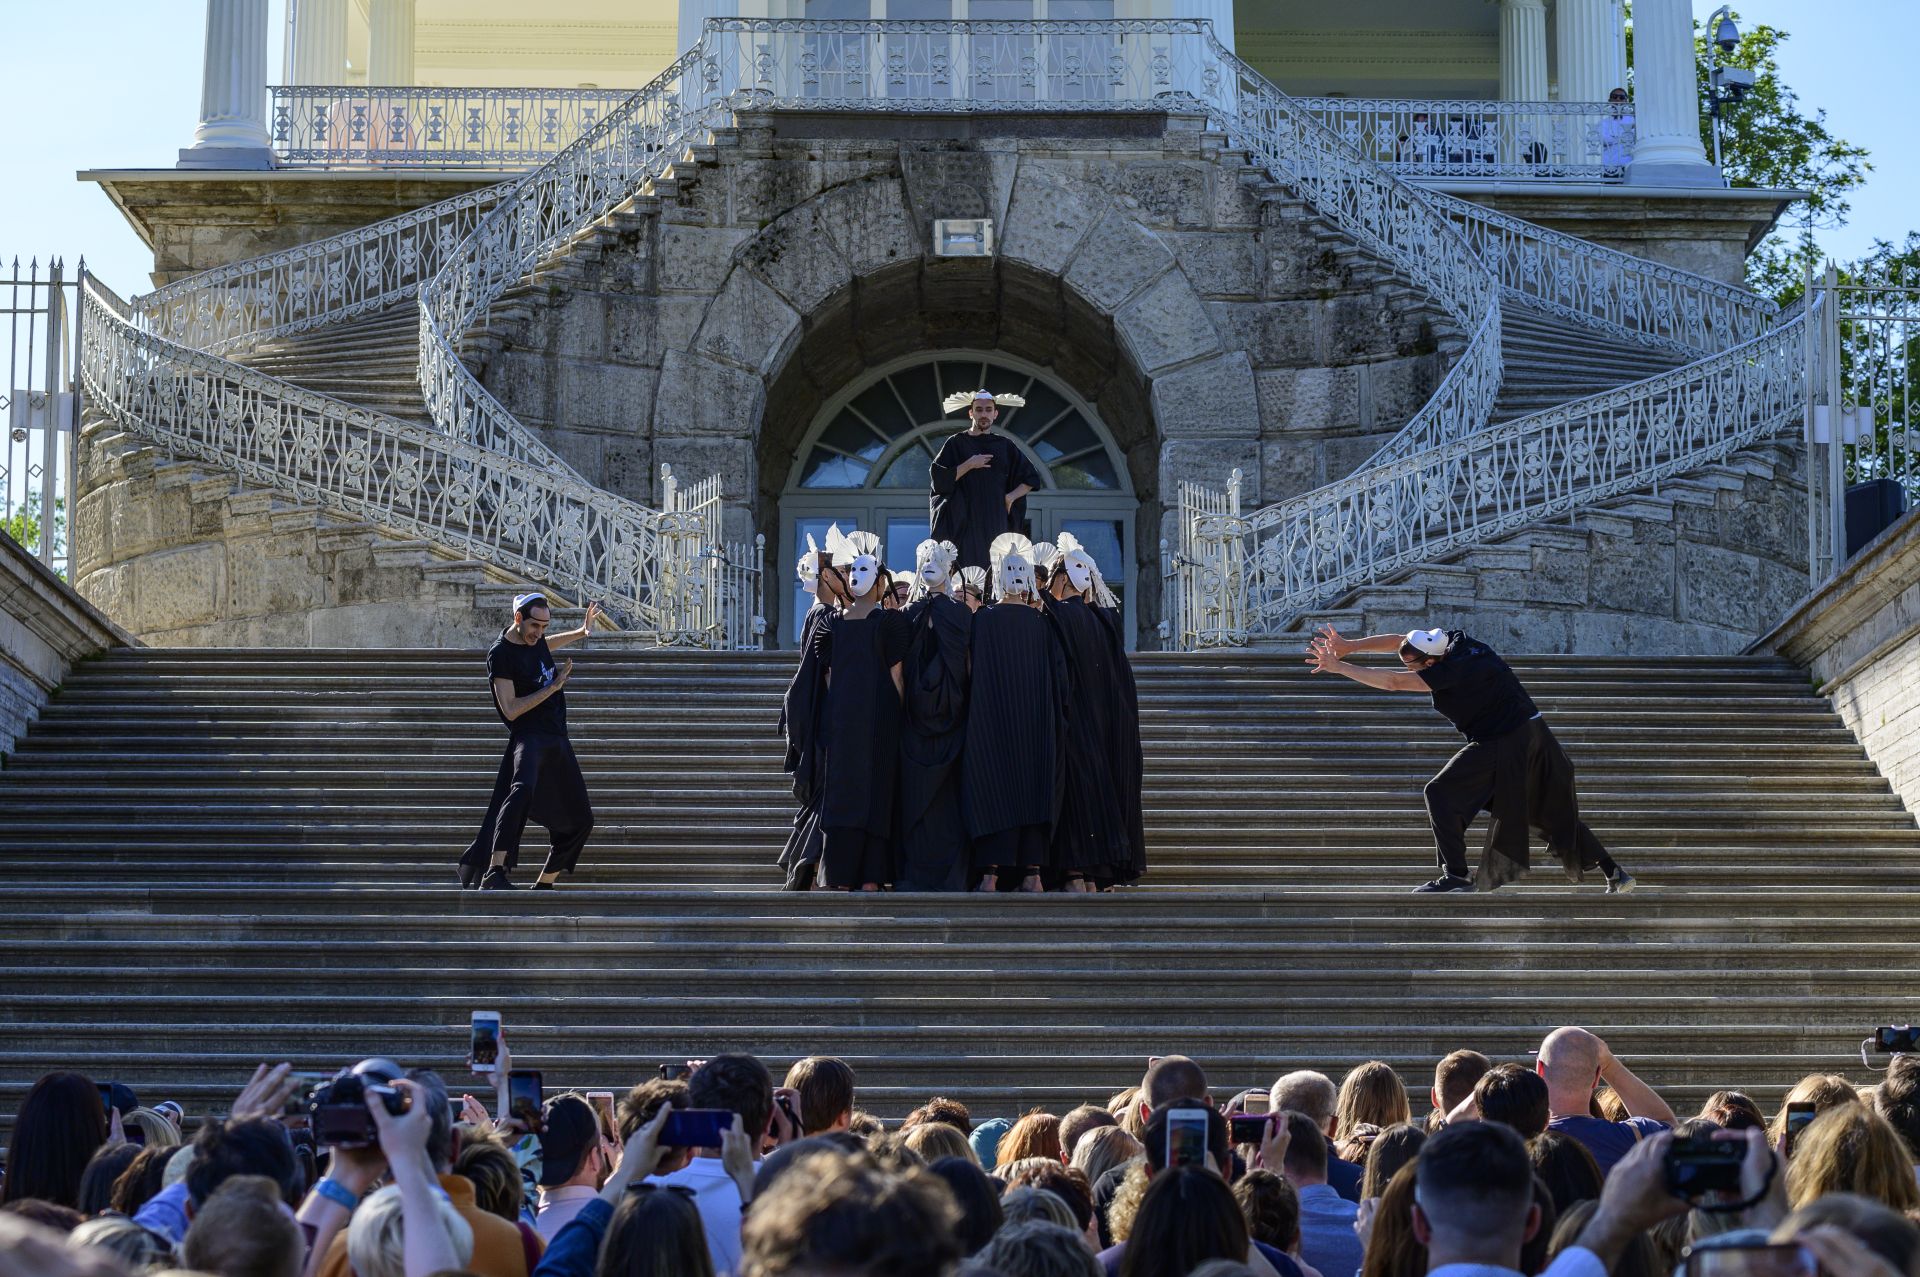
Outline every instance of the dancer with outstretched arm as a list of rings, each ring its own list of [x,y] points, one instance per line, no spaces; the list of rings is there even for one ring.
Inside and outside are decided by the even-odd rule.
[[[1587,869],[1599,868],[1605,876],[1607,895],[1632,891],[1636,881],[1614,861],[1579,815],[1573,765],[1513,671],[1490,647],[1457,630],[1429,629],[1357,639],[1345,639],[1329,624],[1310,643],[1308,663],[1315,673],[1331,672],[1380,690],[1429,693],[1435,706],[1469,741],[1425,787],[1441,876],[1414,889],[1418,892],[1466,892],[1496,889],[1528,871],[1530,830],[1540,832],[1572,881],[1580,881]],[[1478,872],[1469,878],[1465,850],[1465,830],[1483,809],[1492,815]],[[1397,654],[1405,669],[1389,670],[1351,664],[1348,656]]]

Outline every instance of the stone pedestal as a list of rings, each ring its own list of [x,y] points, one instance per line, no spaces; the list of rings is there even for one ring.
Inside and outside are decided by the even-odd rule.
[[[191,148],[180,151],[180,168],[260,170],[273,167],[270,143],[265,124],[268,0],[208,0],[200,119]]]

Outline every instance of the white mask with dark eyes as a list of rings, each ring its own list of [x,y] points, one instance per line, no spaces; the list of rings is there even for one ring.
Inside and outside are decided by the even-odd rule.
[[[1092,562],[1083,555],[1078,553],[1068,555],[1065,560],[1065,568],[1070,581],[1076,590],[1084,592],[1088,589],[1093,578],[1094,570]]]
[[[853,596],[857,599],[863,599],[872,588],[878,575],[879,565],[878,561],[873,555],[861,555],[856,557],[848,567],[848,577]]]

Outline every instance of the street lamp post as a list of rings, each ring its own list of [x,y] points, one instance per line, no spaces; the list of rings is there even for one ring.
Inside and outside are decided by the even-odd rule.
[[[1715,170],[1723,170],[1721,127],[1723,105],[1737,104],[1754,85],[1754,73],[1749,69],[1721,65],[1721,56],[1733,54],[1741,39],[1729,5],[1721,5],[1707,20],[1707,27],[1712,33],[1709,42],[1710,67],[1709,80],[1709,99]]]

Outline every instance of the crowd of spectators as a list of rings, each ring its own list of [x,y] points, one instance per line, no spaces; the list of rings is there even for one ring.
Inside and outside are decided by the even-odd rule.
[[[714,1055],[641,1082],[609,1106],[573,1092],[551,1096],[537,1116],[512,1107],[504,1043],[485,1099],[450,1093],[441,1075],[371,1059],[320,1085],[331,1119],[308,1096],[313,1084],[283,1065],[261,1068],[226,1113],[189,1123],[178,1105],[141,1106],[132,1092],[65,1071],[40,1078],[17,1112],[0,1182],[0,1277],[455,1277],[1423,1277],[1732,1277],[1920,1277],[1920,1057],[1900,1056],[1864,1090],[1833,1074],[1806,1077],[1771,1118],[1748,1095],[1723,1090],[1684,1120],[1589,1031],[1553,1031],[1525,1066],[1459,1050],[1438,1062],[1421,1121],[1396,1070],[1376,1060],[1351,1069],[1339,1084],[1318,1071],[1287,1072],[1264,1091],[1217,1094],[1194,1059],[1158,1057],[1136,1087],[1065,1112],[979,1117],[955,1099],[935,1097],[892,1126],[860,1111],[853,1069],[831,1056],[798,1061],[780,1083],[750,1054]]]

